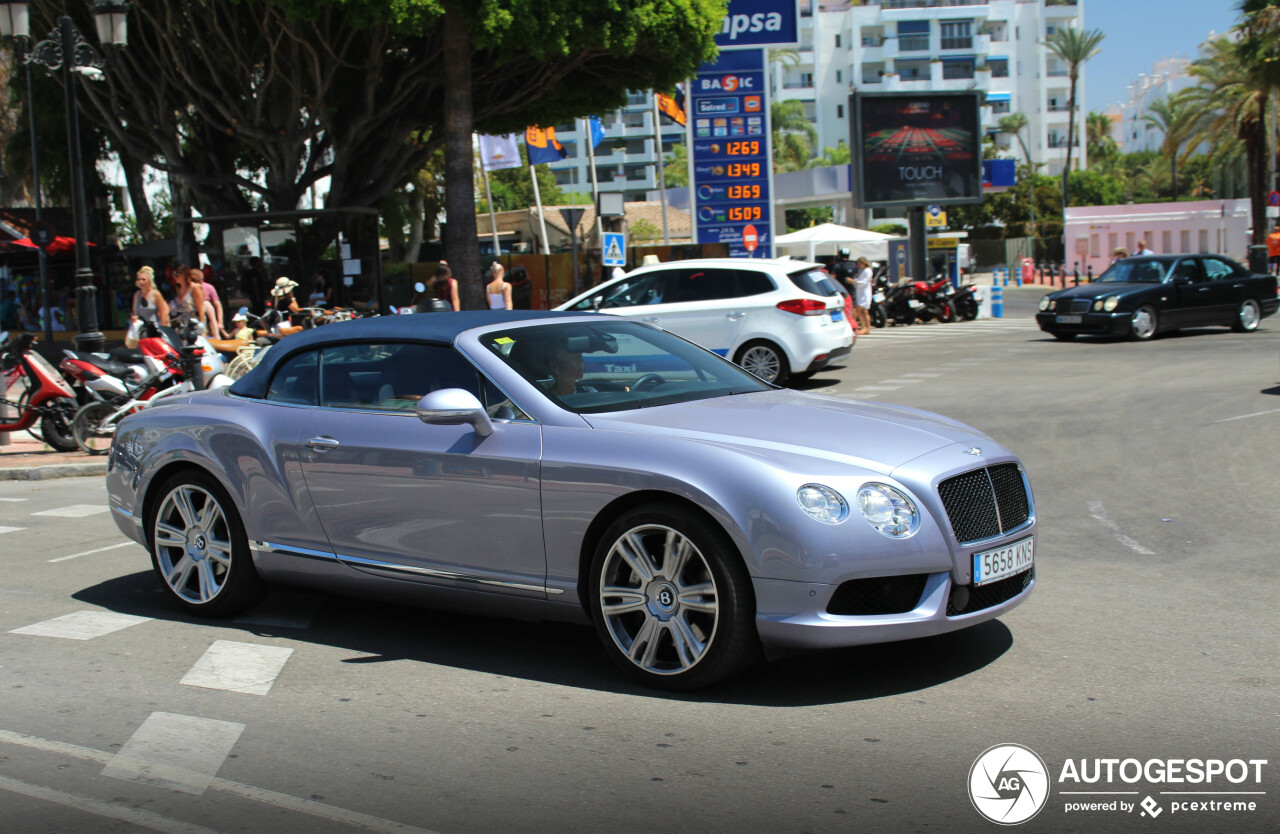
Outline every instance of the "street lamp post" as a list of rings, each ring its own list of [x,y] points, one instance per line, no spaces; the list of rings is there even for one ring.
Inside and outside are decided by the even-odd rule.
[[[50,70],[61,72],[65,90],[71,174],[76,267],[77,333],[75,340],[80,350],[93,351],[102,349],[104,338],[99,329],[96,289],[88,251],[88,213],[80,138],[76,86],[73,72],[98,73],[108,64],[103,56],[78,33],[70,16],[61,16],[56,29],[43,40],[33,45],[22,59],[26,63],[38,63]],[[92,0],[100,42],[105,45],[122,46],[127,44],[126,16],[128,0]],[[28,4],[24,2],[4,2],[0,0],[0,36],[28,38],[30,34]]]

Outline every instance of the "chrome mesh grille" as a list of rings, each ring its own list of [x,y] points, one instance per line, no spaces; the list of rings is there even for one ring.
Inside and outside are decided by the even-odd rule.
[[[961,543],[976,541],[997,536],[1019,526],[1027,521],[1030,510],[1024,482],[1017,464],[1007,463],[971,471],[946,480],[939,485],[939,493],[956,537]]]

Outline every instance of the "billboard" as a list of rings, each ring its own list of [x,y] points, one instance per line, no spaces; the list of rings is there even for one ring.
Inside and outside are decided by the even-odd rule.
[[[850,97],[850,108],[853,113],[851,143],[859,182],[855,196],[860,206],[873,207],[964,204],[982,202],[981,136],[979,130],[980,92],[880,93],[858,93]]]
[[[715,36],[715,42],[722,50],[769,46],[794,46],[799,44],[799,0],[729,0],[721,30]]]

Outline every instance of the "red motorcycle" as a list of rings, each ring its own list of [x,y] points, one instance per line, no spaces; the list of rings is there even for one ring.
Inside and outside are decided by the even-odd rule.
[[[919,302],[919,306],[912,304],[918,318],[924,321],[936,319],[941,322],[950,322],[955,320],[955,309],[951,298],[953,291],[949,279],[944,276],[938,276],[934,282],[924,281],[912,281],[912,300]]]
[[[0,393],[0,402],[6,407],[0,421],[0,432],[12,432],[30,430],[38,424],[41,438],[58,451],[74,451],[77,446],[70,426],[77,407],[75,393],[51,364],[32,348],[37,340],[36,334],[26,334],[10,340],[7,333],[0,333],[0,359],[3,365],[5,390]],[[16,401],[7,399],[8,394],[20,388]],[[17,410],[16,419],[10,419],[9,409]]]

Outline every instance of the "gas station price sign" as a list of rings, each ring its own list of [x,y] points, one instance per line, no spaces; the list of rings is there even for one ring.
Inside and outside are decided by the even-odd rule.
[[[721,53],[716,64],[701,66],[692,89],[692,178],[697,242],[728,243],[731,257],[770,257],[772,252],[771,172],[763,50],[755,49]]]

